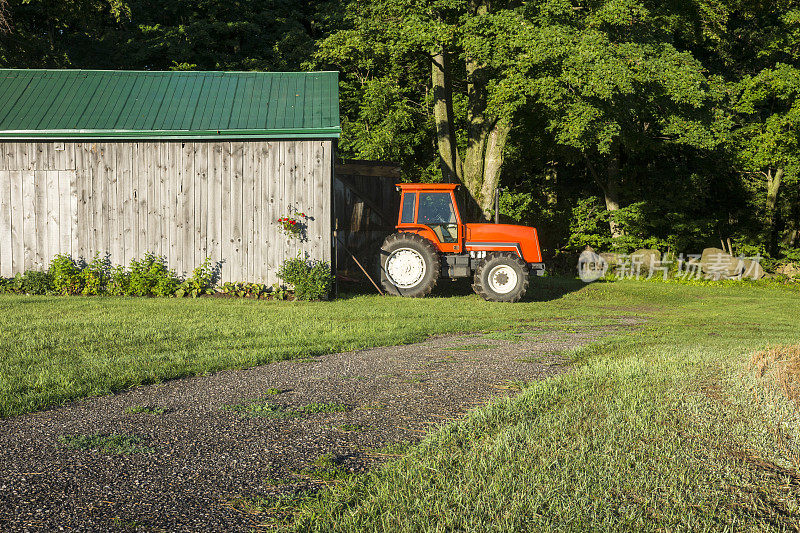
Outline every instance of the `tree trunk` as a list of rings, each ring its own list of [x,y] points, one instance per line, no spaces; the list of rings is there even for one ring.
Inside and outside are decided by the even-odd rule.
[[[483,155],[483,172],[481,189],[478,198],[479,203],[483,216],[487,220],[491,218],[494,202],[495,189],[499,186],[500,174],[503,161],[503,150],[507,140],[511,127],[509,123],[503,120],[499,120],[494,126],[488,134],[483,144],[485,144],[485,151]]]
[[[606,208],[609,213],[609,226],[612,237],[616,238],[625,234],[617,221],[613,218],[616,211],[620,210],[620,178],[619,174],[620,166],[620,150],[617,144],[613,143],[607,169],[607,175],[605,180],[601,179],[588,156],[584,153],[584,158],[591,175],[603,193]]]
[[[437,143],[443,175],[449,181],[459,180],[465,187],[474,202],[467,210],[478,213],[485,219],[491,219],[495,189],[499,185],[500,173],[503,161],[503,153],[512,124],[507,120],[486,116],[488,76],[484,70],[485,66],[471,58],[467,58],[465,64],[467,88],[467,131],[466,148],[462,159],[458,151],[455,130],[448,56],[444,50],[436,50],[432,56],[432,78],[434,102],[433,110],[436,127]],[[488,14],[490,7],[489,2],[485,0],[472,0],[471,4],[477,15]]]
[[[767,186],[766,207],[770,230],[772,228],[775,222],[775,217],[777,209],[777,203],[778,195],[781,184],[784,171],[783,169],[777,169],[774,173],[771,169],[767,173]]]
[[[767,180],[766,211],[767,211],[767,229],[769,242],[768,243],[770,251],[774,253],[777,248],[778,237],[777,230],[777,214],[778,196],[784,172],[784,169],[780,168],[773,172],[771,168],[766,174]]]
[[[437,145],[440,156],[440,162],[444,179],[449,182],[461,181],[462,175],[462,165],[458,152],[454,126],[454,115],[452,101],[452,91],[446,54],[442,49],[432,56],[432,82],[434,103],[433,110],[436,129]]]
[[[615,142],[612,147],[608,165],[608,177],[606,185],[603,189],[606,208],[609,213],[609,224],[612,237],[616,238],[625,234],[619,224],[614,218],[616,213],[620,208],[620,200],[619,196],[620,192],[620,148]]]

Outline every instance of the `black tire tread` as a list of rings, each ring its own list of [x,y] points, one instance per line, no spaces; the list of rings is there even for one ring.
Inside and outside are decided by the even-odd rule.
[[[484,260],[480,262],[475,272],[472,287],[475,293],[479,295],[487,301],[512,302],[517,302],[521,300],[528,290],[530,279],[528,265],[516,254],[504,252],[490,252]],[[517,264],[523,272],[521,289],[507,298],[495,298],[483,284],[483,274],[486,267],[492,260],[499,258],[504,258]]]
[[[388,281],[385,275],[381,274],[381,284],[383,288],[387,293],[398,296],[405,296],[418,298],[428,296],[436,286],[441,273],[441,258],[438,250],[431,241],[415,233],[405,232],[399,232],[390,235],[385,239],[381,247],[382,252],[389,252],[396,245],[406,242],[412,242],[418,245],[425,254],[427,254],[431,264],[431,269],[433,273],[428,283],[421,289],[409,294],[404,294],[398,288]],[[381,259],[381,270],[383,270],[384,263]]]

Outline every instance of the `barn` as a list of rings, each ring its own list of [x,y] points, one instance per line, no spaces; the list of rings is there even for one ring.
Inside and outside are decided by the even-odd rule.
[[[86,258],[108,254],[112,264],[126,264],[150,251],[166,258],[170,267],[186,275],[207,257],[222,264],[222,281],[277,282],[276,271],[284,260],[302,255],[333,262],[334,146],[339,135],[338,76],[335,72],[283,73],[255,72],[177,72],[2,69],[0,73],[0,275],[7,277],[31,269],[45,269],[57,253]],[[282,234],[278,219],[301,211],[303,230],[298,239]]]

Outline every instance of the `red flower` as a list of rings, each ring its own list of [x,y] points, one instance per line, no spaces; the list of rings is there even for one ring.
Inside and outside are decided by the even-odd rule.
[[[293,220],[289,222],[292,223],[290,224],[295,225],[296,223],[296,221]]]

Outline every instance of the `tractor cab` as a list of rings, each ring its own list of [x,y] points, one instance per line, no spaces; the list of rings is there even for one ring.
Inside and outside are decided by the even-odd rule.
[[[458,185],[450,184],[401,184],[397,186],[402,190],[400,214],[397,229],[401,231],[413,231],[431,240],[441,252],[452,253],[461,251],[461,246],[464,236],[464,228],[458,207],[455,192]]]

